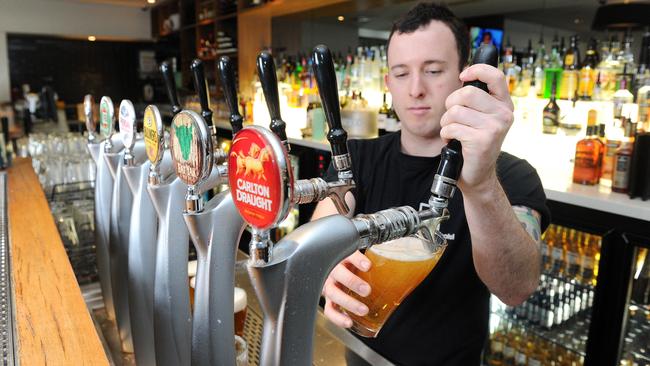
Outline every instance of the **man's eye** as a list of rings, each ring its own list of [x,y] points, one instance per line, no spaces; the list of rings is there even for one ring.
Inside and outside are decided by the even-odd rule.
[[[407,75],[409,74],[407,73],[397,73],[399,74],[395,74],[396,79],[397,78],[401,78],[406,76]]]
[[[441,70],[427,70],[426,73],[431,74],[437,74],[441,73]]]

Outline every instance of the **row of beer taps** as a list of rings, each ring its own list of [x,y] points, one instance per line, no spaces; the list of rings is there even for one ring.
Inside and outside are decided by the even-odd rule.
[[[109,97],[102,97],[100,103],[100,135],[96,134],[92,96],[87,96],[84,102],[89,137],[88,146],[97,166],[95,192],[97,261],[107,315],[117,322],[123,352],[134,352],[137,365],[235,365],[233,302],[236,254],[242,231],[250,224],[252,233],[247,269],[264,316],[260,365],[307,365],[312,363],[313,336],[320,292],[326,278],[335,265],[355,251],[393,239],[414,235],[431,240],[441,222],[448,218],[447,203],[453,194],[462,164],[460,145],[455,143],[443,152],[443,159],[433,184],[430,205],[419,210],[406,206],[354,216],[345,201],[345,194],[355,187],[351,158],[347,149],[347,133],[342,127],[337,86],[332,56],[328,48],[322,45],[314,48],[311,56],[329,132],[327,136],[338,179],[330,183],[320,178],[294,180],[288,156],[290,148],[281,114],[275,66],[271,53],[261,52],[257,59],[257,69],[271,119],[270,130],[257,126],[243,126],[237,100],[235,66],[227,55],[218,60],[217,67],[230,116],[233,139],[231,152],[219,149],[202,60],[195,60],[191,65],[195,88],[200,102],[201,114],[181,108],[170,66],[163,62],[161,69],[174,114],[169,132],[165,130],[158,107],[151,105],[144,110],[143,134],[137,133],[136,115],[132,102],[123,100],[118,110],[119,134],[114,133],[114,107]],[[243,177],[232,154],[236,146],[247,143],[242,136],[259,139],[272,159],[258,166],[270,177],[277,177],[277,195],[270,199],[271,214],[265,221],[256,219],[235,194],[234,181]],[[274,244],[269,231],[283,220],[292,205],[317,202],[329,197],[340,214],[319,219],[302,225]],[[197,252],[197,268],[193,314],[190,310],[187,262],[190,238]],[[231,187],[205,202],[203,193],[223,184]],[[475,62],[487,62],[479,49]]]

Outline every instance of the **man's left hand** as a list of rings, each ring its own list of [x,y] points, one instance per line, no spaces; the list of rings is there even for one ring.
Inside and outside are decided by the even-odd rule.
[[[464,82],[479,80],[488,85],[489,94],[475,87],[463,87],[450,94],[446,100],[446,110],[441,119],[441,130],[440,135],[446,142],[455,138],[461,142],[464,162],[459,183],[459,187],[465,194],[483,191],[496,181],[496,161],[499,155],[503,141],[514,119],[513,112],[514,108],[508,89],[505,76],[499,69],[485,64],[476,64],[465,69],[459,76],[460,80]]]

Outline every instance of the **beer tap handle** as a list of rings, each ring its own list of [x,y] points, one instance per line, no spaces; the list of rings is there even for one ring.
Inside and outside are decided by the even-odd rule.
[[[276,134],[287,148],[288,151],[290,147],[286,135],[286,123],[281,119],[277,77],[275,65],[272,55],[266,51],[262,51],[258,56],[257,61],[257,65],[258,73],[269,112],[271,119],[270,129]]]
[[[222,87],[225,97],[226,102],[230,110],[230,122],[232,129],[233,136],[243,128],[243,118],[239,112],[236,89],[236,79],[233,65],[231,59],[227,56],[222,56],[219,60],[217,66],[219,71]]]
[[[199,59],[194,59],[192,62],[190,67],[193,74],[195,89],[198,95],[201,108],[201,115],[205,121],[207,125],[212,128],[213,124],[212,117],[212,111],[210,110],[208,89],[203,62]]]
[[[88,140],[93,142],[96,138],[96,122],[93,117],[94,101],[92,95],[88,94],[84,96],[84,108],[85,122],[87,130],[89,134]]]
[[[170,103],[172,104],[172,113],[174,116],[182,110],[179,100],[176,88],[173,72],[169,63],[165,61],[161,64],[160,68],[166,88]]]
[[[324,45],[318,45],[313,49],[312,60],[313,67],[323,108],[329,128],[327,138],[330,143],[333,157],[348,155],[347,142],[347,132],[342,128],[337,82],[332,56],[330,50]],[[350,169],[350,166],[344,167],[335,166],[339,172],[341,168]]]
[[[457,181],[460,175],[463,164],[462,148],[461,143],[457,140],[453,139],[441,150],[441,161],[438,167],[432,188],[432,195],[446,199],[451,198],[454,194]],[[472,64],[484,63],[496,67],[498,62],[498,54],[495,46],[484,44],[476,51],[473,59]],[[478,80],[467,82],[463,86],[471,85],[487,92],[488,92],[487,84]]]

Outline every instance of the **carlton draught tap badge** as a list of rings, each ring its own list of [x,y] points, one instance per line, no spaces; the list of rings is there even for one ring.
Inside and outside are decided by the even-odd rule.
[[[157,121],[155,107],[150,105],[145,110],[143,122],[144,141],[146,149],[146,153],[150,161],[154,164],[159,158],[159,154],[160,148],[159,143],[161,136],[159,135],[158,126],[159,121]]]
[[[202,154],[199,146],[200,140],[200,132],[198,127],[192,117],[189,113],[181,112],[174,117],[171,128],[171,135],[170,144],[177,176],[189,185],[194,185],[198,183],[201,178],[203,167]]]
[[[233,198],[240,213],[245,220],[254,227],[264,229],[274,225],[283,206],[283,186],[287,184],[286,174],[282,172],[279,162],[279,158],[274,151],[269,137],[264,135],[259,129],[249,127],[242,130],[237,134],[232,144],[228,161],[229,181]]]

